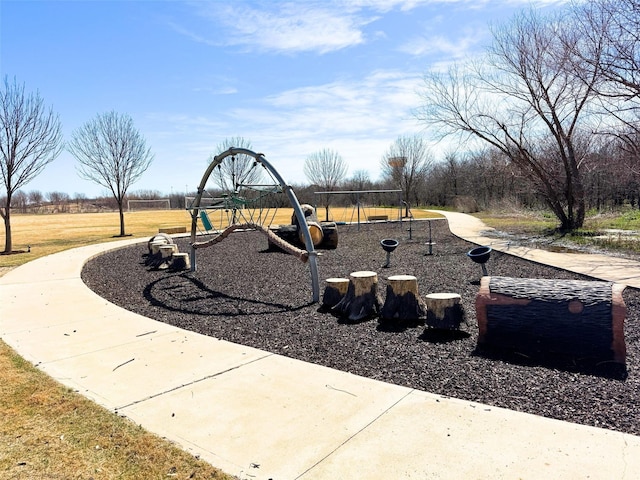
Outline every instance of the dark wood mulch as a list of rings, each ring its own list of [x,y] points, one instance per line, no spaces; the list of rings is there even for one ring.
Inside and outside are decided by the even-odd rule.
[[[150,270],[145,264],[146,244],[110,252],[90,261],[81,276],[90,288],[115,304],[160,321],[207,335],[383,381],[440,394],[563,420],[640,435],[639,382],[640,291],[627,287],[623,295],[628,309],[625,328],[627,351],[626,369],[607,364],[595,367],[582,365],[574,359],[531,359],[524,356],[478,351],[475,300],[482,269],[465,255],[474,246],[452,235],[445,221],[432,221],[433,255],[427,255],[427,222],[414,222],[411,240],[405,224],[382,224],[339,227],[339,245],[337,249],[323,251],[319,260],[320,280],[331,277],[347,277],[352,271],[373,270],[379,274],[379,292],[384,296],[387,278],[392,275],[408,274],[417,276],[420,293],[455,292],[461,295],[466,321],[459,332],[442,332],[421,327],[394,331],[380,328],[376,319],[354,324],[345,323],[311,303],[309,266],[284,253],[268,251],[266,238],[258,232],[235,233],[215,247],[198,251],[198,270],[194,273]],[[487,266],[490,275],[525,278],[588,279],[582,276],[493,251]],[[397,238],[401,245],[392,253],[390,268],[384,268],[385,254],[379,244],[382,238]],[[181,251],[189,252],[187,239],[177,240]]]

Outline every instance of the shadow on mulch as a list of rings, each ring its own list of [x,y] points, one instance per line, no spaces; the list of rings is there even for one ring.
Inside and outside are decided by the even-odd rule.
[[[199,315],[224,316],[233,317],[247,315],[254,315],[293,312],[309,307],[311,303],[295,306],[231,295],[211,289],[203,282],[186,273],[186,274],[175,275],[195,289],[196,294],[191,293],[187,298],[177,293],[168,297],[171,301],[161,299],[153,292],[160,291],[166,294],[178,289],[171,283],[170,277],[164,277],[149,283],[143,290],[143,296],[151,305],[171,311]],[[209,307],[205,310],[201,308],[189,308],[188,303],[193,302],[198,305],[203,298],[229,302],[229,306],[218,311],[213,311]],[[259,307],[250,312],[237,306],[240,305]]]
[[[427,328],[418,338],[423,341],[436,344],[440,344],[463,340],[468,338],[472,335],[466,331],[460,330],[436,329]]]
[[[525,353],[495,347],[477,346],[471,355],[495,361],[502,361],[510,364],[528,367],[542,367],[566,372],[583,374],[623,381],[628,378],[627,365],[604,359],[584,358],[580,359],[564,355],[547,352],[537,352],[533,351]]]

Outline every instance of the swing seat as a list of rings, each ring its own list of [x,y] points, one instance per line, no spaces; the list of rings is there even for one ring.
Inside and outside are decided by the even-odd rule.
[[[209,231],[214,230],[207,213],[205,210],[201,210],[199,213],[200,218],[203,225],[206,231]]]

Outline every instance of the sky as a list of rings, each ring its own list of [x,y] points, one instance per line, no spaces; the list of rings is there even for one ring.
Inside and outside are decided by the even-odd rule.
[[[431,142],[430,134],[414,117],[424,73],[432,69],[441,69],[453,62],[479,57],[491,40],[491,27],[509,21],[518,11],[529,8],[562,9],[563,0],[311,0],[155,1],[151,0],[69,1],[0,0],[0,75],[24,85],[27,92],[38,92],[46,105],[59,114],[66,142],[73,132],[98,115],[111,111],[129,115],[154,155],[153,164],[129,190],[154,190],[167,194],[194,191],[211,157],[226,138],[241,137],[251,143],[253,151],[261,153],[289,184],[308,184],[303,171],[306,157],[325,148],[339,153],[348,165],[348,177],[359,171],[367,171],[371,180],[379,179],[381,159],[399,136],[422,134]],[[79,177],[74,157],[66,150],[22,189],[93,196],[106,194],[105,188]],[[452,147],[433,142],[432,150],[436,159]]]

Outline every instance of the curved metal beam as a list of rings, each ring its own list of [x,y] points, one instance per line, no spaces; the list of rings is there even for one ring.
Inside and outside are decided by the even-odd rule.
[[[267,169],[279,183],[286,194],[297,218],[299,228],[302,228],[303,237],[305,242],[305,247],[309,256],[309,264],[312,287],[312,302],[319,302],[319,279],[317,261],[317,253],[314,247],[312,238],[303,212],[299,202],[292,188],[286,183],[281,175],[277,171],[264,157],[263,153],[256,153],[248,149],[232,147],[214,157],[214,158],[207,168],[199,184],[196,196],[191,207],[192,224],[191,229],[191,243],[195,243],[195,239],[197,231],[197,224],[200,207],[200,202],[208,180],[211,174],[214,170],[226,157],[242,154],[250,156]],[[191,260],[192,270],[196,269],[195,249],[191,249]]]

